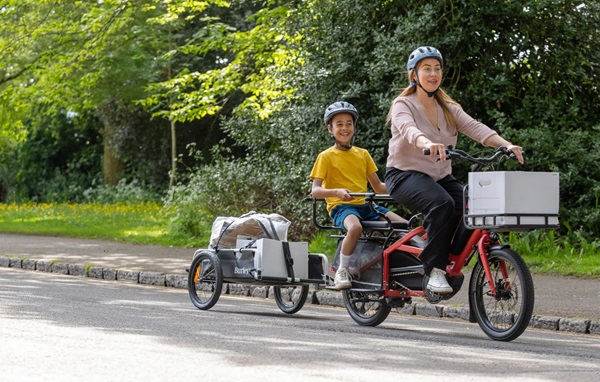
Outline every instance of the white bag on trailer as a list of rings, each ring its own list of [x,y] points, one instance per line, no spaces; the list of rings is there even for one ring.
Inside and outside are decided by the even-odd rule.
[[[282,241],[287,241],[287,232],[291,222],[283,216],[278,214],[265,214],[251,211],[239,217],[217,217],[213,224],[211,233],[210,246],[213,248],[236,248],[238,238],[241,237],[247,240],[256,240],[262,238],[277,240]]]

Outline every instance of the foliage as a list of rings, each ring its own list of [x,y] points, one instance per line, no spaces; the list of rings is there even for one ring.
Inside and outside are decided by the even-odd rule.
[[[1,181],[7,186],[8,199],[15,201],[31,200],[36,201],[52,201],[61,202],[73,200],[80,200],[83,191],[97,182],[97,176],[99,169],[101,152],[98,143],[101,139],[95,128],[96,120],[93,115],[87,114],[81,115],[60,111],[53,115],[49,115],[45,113],[37,113],[24,123],[29,129],[29,139],[21,144],[18,155],[9,161],[7,166],[2,166],[7,177],[14,176],[14,182],[6,178]],[[10,168],[18,168],[15,174]]]
[[[287,46],[295,38],[285,33],[284,25],[288,12],[287,6],[266,6],[247,18],[247,22],[237,27],[234,23],[228,24],[232,16],[205,16],[208,7],[230,7],[228,2],[214,0],[210,2],[200,2],[200,8],[190,5],[190,2],[181,2],[179,6],[169,8],[169,12],[162,16],[148,21],[160,24],[168,23],[185,18],[186,23],[192,20],[200,25],[198,31],[170,54],[182,54],[186,56],[206,56],[213,57],[213,65],[197,68],[184,68],[171,78],[161,82],[150,84],[149,89],[151,96],[142,102],[146,107],[155,109],[155,115],[178,121],[189,121],[218,113],[234,94],[240,91],[247,95],[242,104],[242,108],[251,108],[262,118],[268,117],[272,111],[277,109],[282,95],[288,94],[290,90],[286,84],[279,79],[278,73],[294,63],[295,55]],[[236,11],[248,9],[247,5],[253,2],[237,2]]]
[[[83,201],[87,203],[116,204],[143,204],[147,202],[159,202],[161,197],[149,190],[149,188],[136,179],[135,179],[128,183],[124,178],[115,186],[103,186],[89,188],[83,191]]]
[[[249,157],[232,160],[227,158],[220,158],[211,165],[201,167],[191,175],[190,179],[171,190],[167,199],[167,206],[178,212],[173,220],[173,230],[185,235],[197,236],[203,221],[211,221],[217,216],[237,216],[252,210],[265,213],[275,212],[283,215],[292,221],[290,237],[306,236],[305,226],[297,223],[294,213],[300,210],[305,211],[304,215],[308,216],[308,203],[303,202],[302,195],[289,192],[296,187],[296,182],[306,183],[300,166],[288,167],[286,163],[275,156],[266,161],[261,157],[261,164],[256,163],[257,158]]]
[[[600,224],[595,218],[593,203],[597,198],[598,177],[588,176],[597,172],[586,163],[594,163],[595,156],[576,162],[567,160],[578,143],[580,153],[595,152],[591,120],[598,112],[596,103],[598,88],[589,80],[597,75],[590,70],[598,63],[598,53],[590,49],[592,41],[599,32],[590,22],[599,18],[598,5],[592,3],[537,1],[525,5],[512,2],[495,3],[483,8],[473,3],[458,2],[361,2],[353,0],[333,2],[308,1],[288,12],[295,16],[285,21],[285,34],[304,37],[298,40],[301,66],[291,66],[279,74],[294,92],[288,107],[275,112],[265,121],[255,109],[239,107],[235,116],[225,121],[223,128],[238,146],[245,148],[248,154],[242,159],[231,158],[231,167],[221,164],[210,168],[206,176],[256,178],[268,162],[272,173],[290,178],[292,187],[286,194],[300,198],[308,189],[305,179],[297,178],[297,173],[308,174],[316,154],[330,144],[320,121],[323,109],[331,102],[342,99],[355,103],[360,114],[356,145],[368,148],[382,171],[384,165],[389,132],[384,123],[390,101],[406,83],[403,73],[407,54],[418,45],[429,44],[437,46],[445,53],[446,89],[475,117],[495,128],[505,137],[522,144],[530,155],[527,170],[562,172],[563,217],[592,234]],[[239,200],[221,205],[236,206],[240,200],[253,200],[254,188],[250,183],[237,182],[236,192]],[[463,138],[458,143],[467,149],[480,151],[482,147]],[[306,222],[301,209],[291,211],[293,218]],[[267,198],[280,198],[273,205],[280,205],[284,197],[272,191]],[[294,169],[288,173],[275,170],[280,166]],[[274,189],[274,181],[267,181],[262,187]],[[560,148],[566,141],[570,147]],[[578,213],[586,208],[589,214]]]
[[[315,234],[315,235],[311,240],[309,244],[309,253],[318,253],[326,255],[332,262],[335,255],[337,248],[337,240],[330,237],[330,232],[320,231]]]
[[[581,231],[574,232],[573,235],[557,237],[554,231],[538,231],[523,234],[511,232],[509,236],[509,242],[512,248],[522,255],[530,267],[535,273],[558,274],[589,277],[600,275],[600,240],[589,241],[583,236]]]
[[[149,189],[158,192],[165,189],[168,183],[168,173],[171,166],[168,123],[162,120],[152,120],[149,113],[143,110],[140,106],[113,99],[106,101],[96,109],[104,126],[110,126],[110,132],[103,128],[103,143],[108,143],[121,160],[123,165],[121,180],[127,181],[140,180]]]
[[[308,174],[317,153],[331,144],[322,125],[321,116],[327,104],[344,99],[356,105],[360,114],[356,144],[371,151],[383,177],[389,133],[384,121],[391,101],[407,83],[404,71],[407,54],[419,45],[434,45],[444,53],[445,89],[472,115],[527,150],[527,171],[557,171],[561,173],[561,234],[570,235],[579,232],[592,242],[600,226],[597,142],[599,105],[598,70],[600,51],[594,48],[600,36],[600,3],[584,0],[535,0],[480,3],[457,0],[434,2],[422,0],[407,1],[311,0],[302,2],[277,0],[143,1],[104,0],[99,2],[27,0],[2,5],[3,23],[0,28],[0,160],[12,166],[0,166],[2,184],[16,187],[15,179],[33,179],[35,170],[12,165],[37,157],[32,148],[44,136],[61,136],[61,109],[84,114],[92,108],[103,121],[117,128],[113,133],[125,164],[126,185],[135,179],[155,189],[165,182],[168,136],[162,130],[161,120],[185,121],[184,128],[197,128],[204,135],[186,136],[178,149],[195,140],[203,154],[197,168],[171,193],[168,204],[178,211],[173,223],[189,234],[198,235],[202,219],[210,221],[215,214],[239,214],[251,209],[268,209],[282,213],[294,221],[298,236],[313,234],[303,201],[309,190]],[[50,184],[17,182],[23,191],[19,195],[32,198],[89,181],[83,170],[75,180],[76,159],[71,165],[47,165],[42,178]],[[46,115],[45,124],[53,132],[39,133],[31,121],[44,120],[38,113]],[[461,137],[460,148],[481,150],[481,146]],[[130,106],[135,99],[146,107],[146,113]],[[40,157],[50,157],[51,147],[40,147]],[[225,135],[225,140],[211,154],[208,149]],[[15,146],[26,140],[21,153],[14,155]],[[46,140],[60,149],[62,143]],[[457,176],[467,171],[457,166]],[[65,191],[62,199],[76,193]],[[90,177],[99,178],[99,169]]]

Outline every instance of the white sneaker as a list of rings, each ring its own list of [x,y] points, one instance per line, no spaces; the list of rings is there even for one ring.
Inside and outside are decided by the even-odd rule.
[[[339,268],[336,273],[334,279],[335,288],[339,290],[342,289],[350,289],[352,286],[352,282],[351,284],[352,277],[348,269],[344,268]]]
[[[447,273],[437,268],[433,268],[430,274],[430,278],[427,285],[427,289],[434,293],[443,294],[448,294],[453,292],[453,288],[449,285],[445,276]]]

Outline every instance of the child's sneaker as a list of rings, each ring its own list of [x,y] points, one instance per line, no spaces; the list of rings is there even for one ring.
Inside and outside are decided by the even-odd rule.
[[[348,269],[344,268],[339,268],[336,273],[334,278],[335,288],[339,290],[344,289],[350,289],[352,286],[352,282],[351,284],[352,277]]]

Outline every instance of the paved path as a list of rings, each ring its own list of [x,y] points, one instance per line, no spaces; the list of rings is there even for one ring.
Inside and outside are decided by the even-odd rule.
[[[16,256],[33,260],[60,261],[65,263],[82,265],[91,264],[102,267],[180,275],[186,275],[186,269],[190,264],[194,249],[188,248],[130,244],[109,241],[33,235],[25,235],[0,233],[0,256]],[[593,320],[600,320],[600,279],[587,279],[538,275],[534,275],[535,293],[535,315]],[[462,289],[455,297],[441,304],[468,306],[467,294],[468,284],[468,276],[466,276]]]

